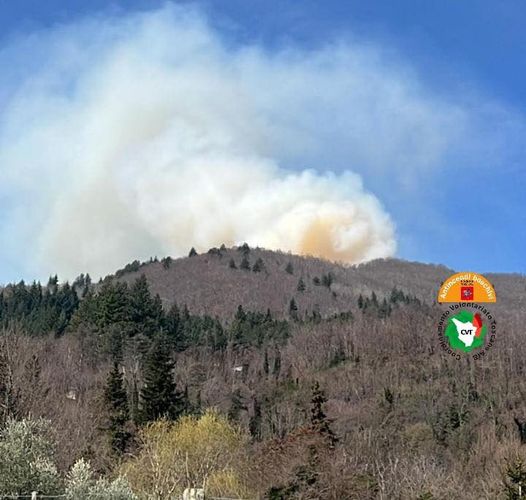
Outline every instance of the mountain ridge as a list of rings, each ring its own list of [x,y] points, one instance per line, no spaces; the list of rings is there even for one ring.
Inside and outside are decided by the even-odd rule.
[[[255,311],[270,311],[278,316],[287,316],[290,302],[293,298],[300,311],[309,312],[315,311],[326,317],[353,309],[360,295],[369,296],[374,292],[379,299],[388,298],[393,289],[397,289],[422,301],[430,304],[434,303],[439,286],[454,271],[443,265],[407,261],[395,258],[379,259],[356,265],[346,265],[317,258],[245,246],[229,248],[214,248],[205,253],[195,255],[191,257],[156,259],[140,264],[136,262],[119,271],[112,278],[131,284],[144,273],[153,294],[159,294],[164,306],[168,307],[174,303],[187,306],[190,311],[197,314],[205,313],[220,317],[231,317],[239,305]],[[524,306],[524,300],[521,296],[526,288],[526,277],[517,274],[487,273],[486,277],[496,286],[498,298],[509,305]],[[297,289],[301,278],[305,286],[304,292]],[[241,269],[244,256],[248,264],[249,269]]]

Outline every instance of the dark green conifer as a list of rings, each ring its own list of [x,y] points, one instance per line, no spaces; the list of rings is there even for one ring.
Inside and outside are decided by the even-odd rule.
[[[261,438],[262,416],[261,405],[255,396],[252,401],[252,414],[249,421],[249,431],[251,435],[254,440],[259,441]]]
[[[182,352],[188,347],[186,338],[185,337],[185,331],[183,325],[183,321],[178,306],[174,303],[164,318],[163,329],[174,349],[178,352]]]
[[[243,255],[248,257],[249,253],[250,253],[250,249],[249,245],[245,242],[243,245],[238,248],[238,252],[239,250]]]
[[[330,288],[330,287],[334,280],[333,274],[329,272],[329,273],[322,276],[322,284],[328,288]]]
[[[298,307],[294,298],[293,297],[290,301],[289,306],[289,313],[291,318],[296,320],[297,318],[298,320]]]
[[[105,327],[117,323],[124,323],[130,321],[130,309],[129,292],[126,283],[118,282],[114,284],[108,280],[103,282],[101,289],[96,299],[96,306],[97,322],[99,327]]]
[[[241,411],[246,411],[247,409],[243,401],[243,397],[241,393],[240,389],[235,389],[231,395],[230,407],[228,411],[228,418],[233,421],[238,421]]]
[[[247,255],[243,255],[243,257],[240,265],[240,269],[246,270],[250,270],[250,263],[248,258]]]
[[[146,357],[143,370],[143,379],[144,385],[140,393],[141,407],[141,416],[143,422],[150,422],[164,417],[175,420],[184,410],[184,404],[182,396],[177,389],[173,376],[174,363],[170,356],[169,346],[166,338],[160,335],[154,340],[153,344]]]
[[[128,401],[126,392],[124,386],[123,378],[117,362],[115,362],[111,371],[108,376],[107,382],[104,391],[104,400],[106,404],[108,413],[108,421],[106,430],[108,434],[111,450],[120,455],[125,452],[130,439],[131,435],[127,428],[129,417]]]
[[[258,258],[252,268],[253,272],[261,272],[264,268],[264,263],[262,259],[260,258]]]
[[[329,444],[332,448],[336,444],[337,440],[330,426],[330,421],[324,411],[324,406],[327,400],[317,381],[313,384],[312,388],[311,409],[310,408],[311,416],[311,427],[314,431],[327,438]]]
[[[136,333],[143,333],[147,336],[152,336],[160,327],[163,314],[162,303],[160,298],[157,294],[153,299],[150,292],[148,283],[145,275],[141,275],[134,283],[130,291],[130,318],[134,325]]]

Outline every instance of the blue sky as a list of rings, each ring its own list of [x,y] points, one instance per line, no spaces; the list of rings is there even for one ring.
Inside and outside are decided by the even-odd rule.
[[[412,162],[411,151],[404,135],[404,148],[393,145],[394,157],[374,160],[374,142],[369,146],[372,150],[351,157],[353,165],[344,164],[348,153],[345,144],[327,147],[342,150],[338,154],[318,148],[311,156],[280,153],[280,165],[291,170],[307,167],[338,172],[348,168],[362,177],[365,188],[379,199],[395,225],[399,257],[426,262],[442,263],[458,270],[509,272],[526,272],[526,204],[524,197],[526,186],[526,73],[523,62],[526,43],[526,4],[521,1],[375,1],[278,1],[227,0],[220,2],[200,2],[197,8],[225,45],[235,47],[254,46],[269,54],[292,49],[308,54],[330,43],[345,43],[365,54],[371,46],[374,57],[378,56],[389,81],[404,82],[418,94],[430,113],[444,105],[465,118],[467,131],[445,141],[429,169],[425,160]],[[0,81],[0,106],[37,74],[38,54],[31,57],[32,37],[57,31],[90,20],[93,24],[163,7],[164,2],[148,1],[109,2],[98,0],[87,2],[58,0],[13,2],[5,0],[0,2],[0,51],[11,64]],[[0,252],[0,282],[22,278],[42,277],[61,268],[60,257],[43,259],[39,265],[27,264],[38,259],[31,248],[30,238],[35,230],[29,219],[44,225],[45,210],[36,209],[30,214],[23,212],[36,195],[30,190],[11,184],[10,190],[0,190],[0,207],[5,215],[0,222],[0,231],[4,244]],[[145,240],[144,245],[137,247],[138,256],[156,249],[160,256],[167,247]],[[429,126],[447,133],[449,126],[433,123]],[[328,131],[319,130],[326,143],[332,141]],[[8,172],[9,164],[0,166],[0,177]],[[399,127],[395,116],[392,123],[393,135]],[[45,35],[44,47],[52,46],[49,35]],[[14,226],[27,224],[26,231]],[[58,44],[64,40],[57,35]],[[374,131],[374,123],[367,128]]]

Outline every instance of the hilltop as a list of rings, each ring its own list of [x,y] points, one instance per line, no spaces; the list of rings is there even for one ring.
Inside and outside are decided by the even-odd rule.
[[[180,305],[186,304],[193,314],[206,314],[223,318],[230,318],[240,304],[247,309],[264,312],[268,309],[277,316],[287,316],[290,301],[293,297],[300,311],[318,311],[323,317],[351,310],[355,306],[360,295],[369,296],[374,292],[380,300],[389,296],[395,288],[428,304],[434,303],[437,291],[442,281],[454,272],[445,266],[406,261],[393,258],[376,260],[355,266],[336,263],[321,259],[262,249],[224,248],[213,248],[206,253],[177,259],[167,258],[139,264],[138,260],[114,274],[117,279],[131,284],[144,273],[153,294],[158,294],[166,308],[175,302]],[[526,278],[520,275],[491,273],[486,275],[496,287],[500,302],[515,307],[525,305]],[[245,255],[250,269],[240,268]],[[305,291],[297,290],[300,279],[304,282]],[[253,270],[259,260],[259,265]]]

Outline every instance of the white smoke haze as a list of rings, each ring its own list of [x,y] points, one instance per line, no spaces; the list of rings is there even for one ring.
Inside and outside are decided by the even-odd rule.
[[[387,66],[375,49],[341,43],[310,52],[289,48],[272,54],[258,46],[235,46],[224,41],[195,11],[169,5],[159,11],[129,15],[120,19],[102,17],[12,41],[0,55],[0,63],[28,64],[0,96],[0,194],[18,195],[18,207],[3,230],[12,242],[13,250],[29,257],[29,265],[40,277],[55,271],[67,279],[86,271],[98,276],[112,271],[133,259],[159,255],[184,256],[193,245],[199,252],[222,243],[229,245],[243,243],[319,256],[350,263],[394,255],[396,248],[394,224],[376,197],[364,189],[358,170],[369,169],[392,177],[392,185],[434,168],[450,145],[461,137],[467,120],[462,107],[426,95],[411,73],[402,67]],[[407,166],[392,173],[391,165]]]

